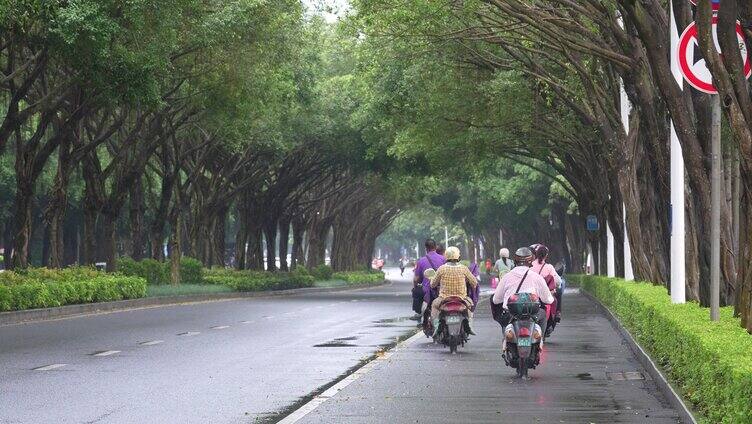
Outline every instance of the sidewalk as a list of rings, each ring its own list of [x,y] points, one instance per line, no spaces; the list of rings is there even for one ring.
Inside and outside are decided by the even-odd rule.
[[[531,381],[517,380],[513,369],[505,366],[500,355],[501,333],[499,325],[492,321],[487,303],[481,304],[476,314],[475,327],[476,336],[456,355],[450,355],[447,348],[419,338],[378,363],[373,368],[301,419],[298,423],[460,423],[678,423],[679,415],[670,405],[606,317],[592,302],[577,292],[568,292],[564,299],[564,320],[547,343],[541,365],[530,373]]]

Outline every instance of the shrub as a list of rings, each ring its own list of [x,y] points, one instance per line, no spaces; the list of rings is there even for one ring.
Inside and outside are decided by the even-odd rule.
[[[329,265],[322,264],[310,270],[311,275],[315,277],[316,280],[327,280],[331,279],[333,274],[333,270]],[[297,267],[296,270],[301,268],[304,269],[304,267]]]
[[[15,272],[5,272],[0,275],[0,311],[19,310],[61,306],[65,305],[138,298],[146,296],[146,282],[144,278],[114,274],[107,274],[97,271],[92,268],[77,267],[61,270],[55,270],[38,268]]]
[[[332,275],[332,278],[336,280],[341,280],[351,284],[356,284],[377,283],[385,281],[385,273],[378,271],[371,271],[367,272],[363,271],[355,271],[351,272],[337,272]]]
[[[127,257],[119,258],[118,265],[118,271],[124,275],[129,276],[136,276],[144,278],[148,284],[153,285],[165,284],[169,283],[169,264],[166,265],[154,259],[144,259],[137,261]]]
[[[180,261],[180,272],[181,284],[203,284],[203,265],[199,260],[189,257],[183,257]],[[165,264],[165,272],[167,281],[169,282],[170,274],[170,265],[169,262]]]
[[[672,304],[665,287],[595,276],[570,276],[570,279],[578,281],[583,289],[591,294],[612,310],[640,343],[667,371],[669,376],[680,386],[687,397],[711,423],[748,423],[752,421],[752,338],[739,324],[730,307],[722,308],[720,322],[710,322],[708,309],[700,307],[697,303]]]
[[[245,270],[241,271],[235,270],[213,268],[207,271],[204,279],[207,284],[223,284],[232,288],[237,291],[252,291],[275,290],[309,287],[313,285],[314,281],[314,277],[303,271],[296,270],[288,273],[280,272],[251,271]]]

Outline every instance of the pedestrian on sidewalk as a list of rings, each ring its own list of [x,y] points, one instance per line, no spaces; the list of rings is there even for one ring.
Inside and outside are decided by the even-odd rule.
[[[406,257],[404,256],[402,256],[399,262],[400,274],[402,277],[403,275],[408,262]]]

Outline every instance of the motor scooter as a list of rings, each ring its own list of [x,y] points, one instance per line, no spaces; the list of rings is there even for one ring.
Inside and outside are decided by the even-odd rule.
[[[443,302],[439,308],[440,312],[439,317],[439,327],[434,337],[434,341],[439,342],[449,347],[451,353],[457,353],[457,346],[463,346],[468,340],[469,316],[467,307],[460,297],[449,297]]]
[[[536,319],[540,310],[540,302],[537,294],[519,293],[511,296],[507,302],[507,306],[512,316],[512,320],[506,327],[504,331],[503,356],[506,365],[516,369],[519,378],[528,379],[528,370],[536,368],[540,361],[540,349],[543,333]]]

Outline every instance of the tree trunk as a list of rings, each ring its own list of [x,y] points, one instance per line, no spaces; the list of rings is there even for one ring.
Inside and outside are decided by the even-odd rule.
[[[293,269],[300,265],[305,263],[303,244],[305,232],[305,225],[301,219],[297,218],[292,220],[293,242],[291,257],[291,268]]]
[[[135,181],[129,188],[129,211],[131,247],[130,254],[131,258],[138,261],[144,258],[145,246],[144,233],[143,229],[144,223],[144,203],[142,178],[138,177]]]
[[[266,271],[277,271],[276,258],[277,221],[273,219],[268,219],[264,224],[264,231],[266,242]]]
[[[31,235],[33,200],[33,190],[30,183],[22,178],[17,183],[15,220],[15,236],[14,243],[12,268],[24,269],[28,267],[29,253],[29,246]]]
[[[96,229],[97,225],[98,212],[89,201],[85,200],[84,203],[84,209],[83,238],[83,265],[94,265],[96,261],[96,249],[97,233]]]
[[[171,232],[169,241],[170,249],[170,281],[172,285],[177,285],[181,283],[180,266],[180,260],[182,256],[181,246],[182,242],[182,230],[179,210],[172,213],[171,222]]]
[[[101,247],[104,257],[104,261],[106,262],[106,272],[113,272],[117,271],[116,235],[116,226],[117,216],[110,213],[103,213],[103,239],[102,237],[103,244]]]
[[[290,228],[291,223],[289,217],[283,217],[279,223],[279,245],[280,267],[281,271],[289,271],[290,267],[287,256],[288,255]]]
[[[4,254],[4,258],[3,265],[4,269],[12,269],[13,251],[13,224],[6,222],[3,229],[3,245],[5,249]]]
[[[258,270],[264,270],[263,253],[263,248],[262,244],[263,238],[263,233],[261,225],[255,220],[248,223],[248,253],[247,264],[249,269]]]
[[[214,217],[213,228],[214,228],[213,235],[213,245],[212,247],[214,260],[219,266],[224,267],[225,265],[225,252],[226,226],[228,210],[226,209],[220,209]]]
[[[242,270],[246,268],[247,247],[248,237],[248,227],[247,223],[248,217],[246,212],[238,208],[237,212],[238,214],[238,227],[236,231],[235,244],[235,269]]]

